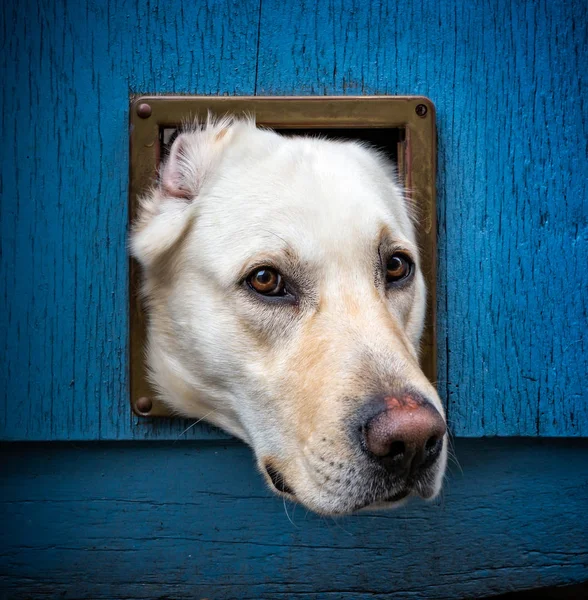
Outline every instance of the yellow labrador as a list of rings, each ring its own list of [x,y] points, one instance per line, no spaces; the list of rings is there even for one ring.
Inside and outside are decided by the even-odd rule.
[[[274,490],[322,514],[345,514],[367,507],[393,506],[411,494],[431,499],[439,492],[446,464],[447,440],[443,407],[436,392],[419,367],[418,352],[423,325],[426,292],[410,213],[391,166],[377,152],[358,143],[299,137],[288,138],[256,127],[252,121],[227,119],[209,122],[182,133],[174,142],[158,183],[144,199],[131,239],[132,253],[143,267],[145,296],[149,313],[148,358],[153,386],[173,411],[189,417],[203,417],[247,442],[255,453],[259,468]]]

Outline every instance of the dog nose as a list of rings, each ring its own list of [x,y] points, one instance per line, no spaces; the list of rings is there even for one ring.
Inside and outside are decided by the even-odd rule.
[[[390,474],[405,475],[414,473],[417,469],[432,465],[441,453],[446,427],[445,421],[433,405],[421,398],[413,395],[386,397],[384,409],[367,421],[363,428],[364,446]]]

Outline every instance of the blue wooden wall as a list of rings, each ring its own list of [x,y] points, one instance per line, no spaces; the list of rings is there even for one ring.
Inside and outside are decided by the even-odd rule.
[[[23,0],[3,3],[2,126],[2,206],[1,351],[4,356],[1,438],[16,440],[174,439],[183,424],[138,425],[129,414],[127,356],[127,264],[126,253],[129,94],[133,92],[216,94],[425,94],[437,104],[439,143],[439,389],[447,404],[454,433],[465,436],[579,436],[588,434],[588,403],[582,374],[588,373],[586,267],[588,260],[586,149],[586,1],[450,0],[343,2],[256,0],[182,2]],[[194,427],[189,436],[207,435]]]
[[[219,442],[103,444],[7,447],[0,455],[4,479],[2,508],[4,536],[0,537],[0,597],[15,599],[45,598],[103,600],[199,599],[404,600],[474,598],[512,590],[588,580],[588,520],[584,518],[588,477],[586,445],[576,440],[537,441],[461,440],[456,444],[463,472],[455,468],[441,500],[434,505],[414,504],[396,511],[364,514],[337,520],[321,518],[271,495],[255,472],[249,450],[240,444],[226,446]]]
[[[356,598],[362,589],[374,599],[396,589],[398,598],[463,597],[537,585],[587,579],[585,523],[587,442],[457,441],[459,457],[469,468],[447,492],[445,513],[420,506],[392,515],[363,516],[332,524],[296,511],[295,527],[281,515],[282,505],[264,492],[247,450],[239,445],[222,446],[227,437],[202,425],[183,433],[189,422],[139,420],[131,415],[128,398],[128,263],[126,255],[128,172],[128,106],[131,93],[178,93],[229,95],[423,94],[436,103],[438,123],[439,317],[439,392],[446,402],[452,430],[457,437],[579,437],[588,436],[588,222],[586,142],[587,136],[588,31],[585,0],[329,0],[90,1],[6,0],[0,8],[1,56],[0,281],[0,440],[27,442],[4,447],[1,465],[5,498],[0,581],[14,598],[65,592],[76,597],[194,597],[193,588],[212,597],[311,597]],[[136,440],[135,445],[94,445],[98,440]],[[232,596],[239,580],[253,587]],[[89,446],[54,445],[60,441],[85,441]],[[171,443],[179,438],[196,440],[192,446]],[[316,565],[324,572],[325,587],[317,580]]]

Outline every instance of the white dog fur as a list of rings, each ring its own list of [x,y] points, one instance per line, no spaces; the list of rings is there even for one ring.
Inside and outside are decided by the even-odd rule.
[[[349,425],[370,396],[410,388],[429,400],[442,416],[444,410],[436,392],[419,367],[418,354],[425,312],[426,294],[412,219],[391,165],[375,151],[359,143],[302,137],[287,137],[257,128],[252,121],[226,118],[190,128],[176,139],[156,185],[144,199],[131,238],[131,253],[143,266],[145,298],[149,315],[147,358],[153,383],[161,398],[176,414],[208,420],[249,443],[269,484],[268,466],[285,481],[284,494],[323,514],[343,514],[367,506],[390,506],[402,483],[389,478],[380,483],[360,448],[349,434]],[[247,284],[248,274],[262,266],[276,268],[296,290],[291,303],[258,297]],[[380,272],[382,256],[398,249],[412,257],[416,271],[410,284],[398,289],[385,289]],[[416,484],[410,493],[432,498],[439,492],[445,468],[447,443],[444,435],[442,454],[424,483]]]

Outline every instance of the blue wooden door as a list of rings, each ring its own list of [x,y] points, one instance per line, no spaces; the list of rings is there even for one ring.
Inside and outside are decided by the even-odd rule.
[[[1,230],[2,439],[3,511],[0,587],[6,597],[407,598],[458,598],[588,579],[587,557],[588,406],[585,379],[588,368],[588,223],[586,146],[587,20],[584,0],[371,1],[224,1],[182,2],[23,0],[3,3]],[[452,468],[442,501],[434,506],[417,503],[394,513],[363,514],[336,521],[322,519],[273,497],[264,487],[246,447],[207,427],[178,420],[141,420],[130,414],[128,370],[128,288],[127,229],[129,96],[134,93],[175,93],[209,95],[426,95],[436,104],[438,133],[438,388],[445,401],[460,466]]]

